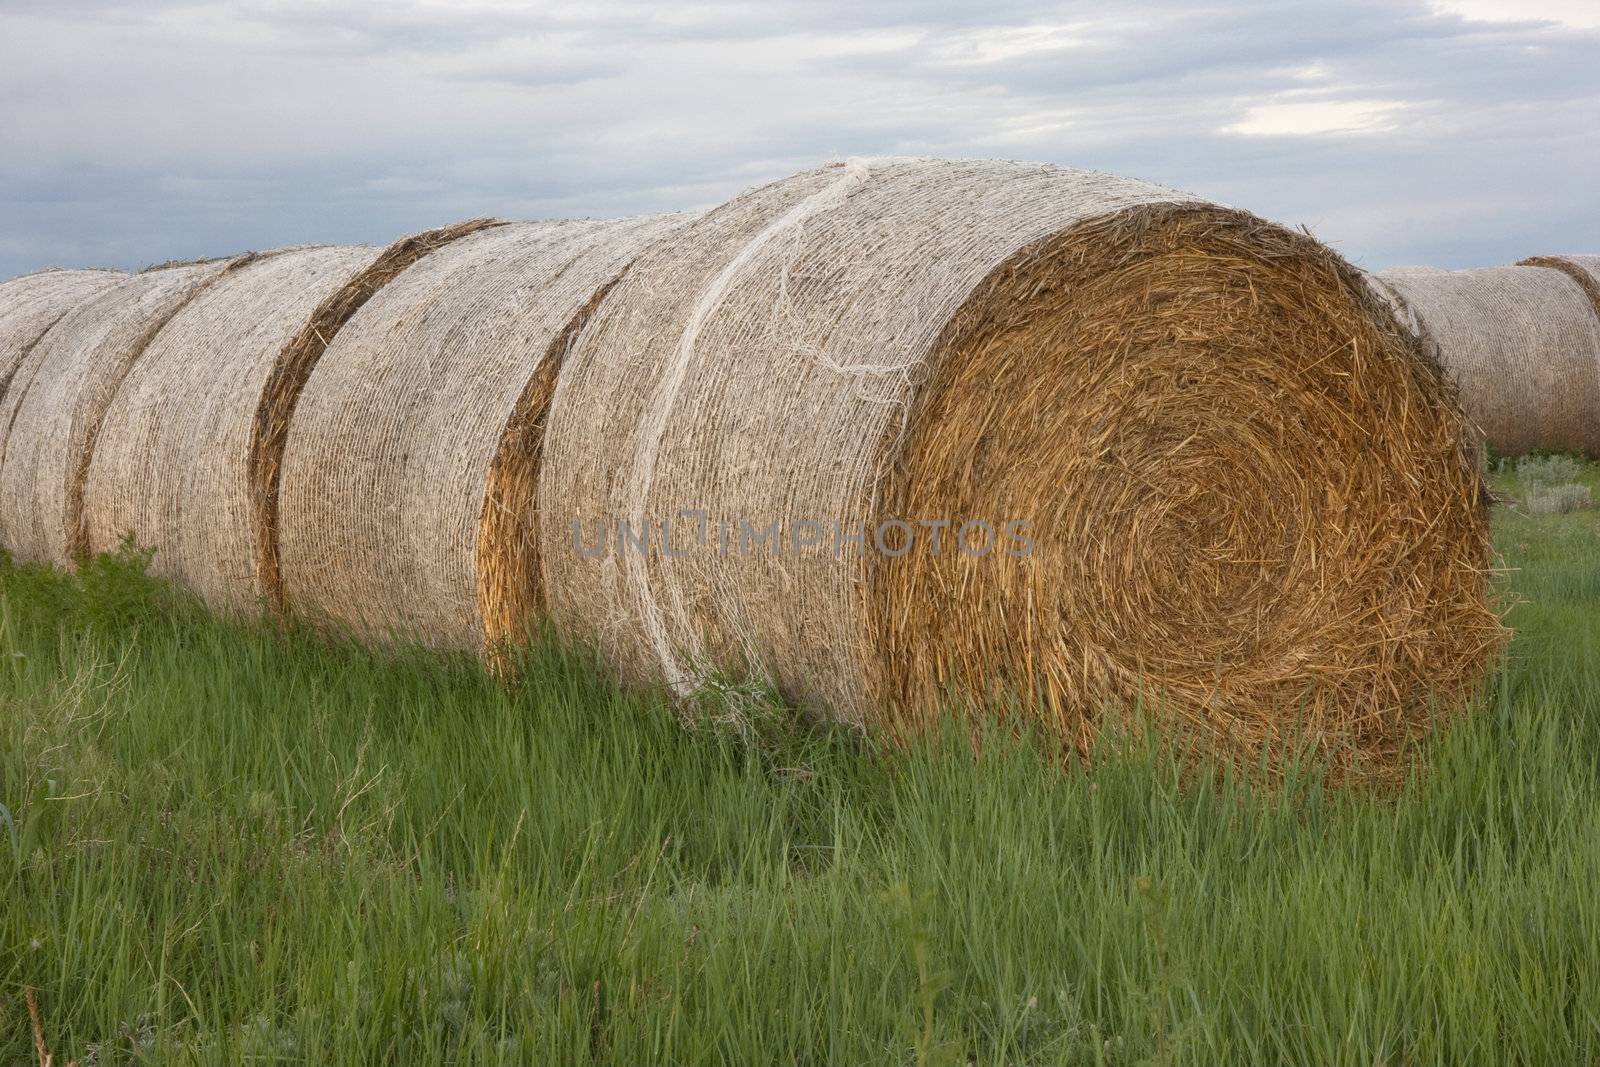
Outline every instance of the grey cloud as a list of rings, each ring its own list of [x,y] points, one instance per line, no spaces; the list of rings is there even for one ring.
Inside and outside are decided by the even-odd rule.
[[[1233,0],[1198,8],[1173,2],[1071,5],[1032,3],[664,3],[327,5],[303,0],[207,4],[16,0],[0,11],[0,123],[12,140],[0,162],[0,276],[56,262],[135,266],[161,259],[309,241],[385,241],[400,233],[468,215],[606,215],[706,206],[749,185],[835,156],[916,153],[1046,159],[1139,175],[1312,228],[1364,264],[1500,262],[1540,250],[1599,250],[1600,33],[1533,21],[1484,23],[1433,13],[1424,2]],[[1224,132],[1256,106],[1319,100],[1396,102],[1385,128],[1353,134],[1251,135]],[[1071,43],[974,63],[971,42],[1066,24]]]

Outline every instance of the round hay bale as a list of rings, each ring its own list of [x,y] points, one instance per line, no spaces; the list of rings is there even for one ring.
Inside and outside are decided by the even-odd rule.
[[[50,327],[74,307],[126,278],[123,272],[97,269],[83,270],[49,269],[0,282],[0,398],[4,394],[17,367]]]
[[[1377,276],[1407,311],[1410,321],[1436,345],[1441,360],[1457,383],[1466,413],[1500,454],[1515,455],[1538,449],[1579,452],[1600,457],[1600,319],[1586,291],[1570,274],[1544,266],[1505,266],[1456,271],[1383,271]]]
[[[331,341],[372,296],[418,260],[463,237],[505,224],[499,219],[477,218],[409,235],[391,244],[372,264],[322,303],[282,352],[263,391],[250,450],[250,479],[255,497],[256,589],[272,606],[282,609],[282,597],[276,534],[281,468],[289,431],[303,387]]]
[[[487,222],[478,220],[405,238],[383,251],[367,247],[304,247],[281,250],[231,272],[194,299],[160,331],[123,382],[104,419],[85,492],[85,515],[91,552],[113,548],[129,533],[140,546],[156,549],[151,570],[189,588],[217,611],[242,611],[258,606],[263,597],[258,558],[263,440],[274,439],[268,428],[280,425],[324,344],[371,294],[420,256]]]
[[[1450,384],[1351,266],[1309,236],[1144,182],[1041,164],[885,160],[829,166],[746,192],[646,251],[607,297],[569,350],[551,405],[539,491],[548,613],[564,633],[599,641],[633,678],[662,679],[683,693],[723,676],[755,675],[801,706],[897,732],[925,724],[948,701],[1014,706],[1088,747],[1105,710],[1145,702],[1195,743],[1252,751],[1301,724],[1365,757],[1382,758],[1476,684],[1502,633],[1485,599],[1489,549],[1483,485]]]
[[[122,383],[105,416],[89,470],[84,507],[90,552],[111,550],[128,534],[142,547],[155,549],[150,570],[190,588],[216,609],[238,609],[255,605],[254,516],[249,457],[256,417],[265,386],[285,348],[325,299],[372,263],[378,250],[362,246],[289,249],[238,268],[193,299],[157,334]]]
[[[521,633],[537,613],[538,561],[530,528],[545,410],[563,349],[572,331],[642,248],[682,224],[677,216],[609,221],[570,221],[515,224],[466,237],[411,267],[366,304],[327,347],[301,395],[284,454],[276,531],[285,603],[294,613],[371,637],[411,639],[437,647],[479,650]]]
[[[88,548],[82,509],[84,483],[103,415],[122,380],[163,325],[193,297],[229,271],[253,260],[248,256],[153,269],[129,276],[68,311],[33,347],[17,369],[0,410],[0,423],[8,427],[0,462],[0,512],[5,513],[8,547],[20,561],[69,566],[82,558]]]
[[[51,269],[0,282],[0,412],[5,411],[5,399],[15,373],[45,333],[71,309],[126,278],[125,273],[108,270],[71,270]],[[9,547],[10,539],[6,532],[7,513],[0,509],[0,547]],[[4,453],[9,418],[0,421],[0,456]]]
[[[1588,295],[1597,315],[1600,315],[1600,255],[1554,255],[1532,257],[1520,261],[1518,265],[1543,267],[1561,271],[1578,284]]]

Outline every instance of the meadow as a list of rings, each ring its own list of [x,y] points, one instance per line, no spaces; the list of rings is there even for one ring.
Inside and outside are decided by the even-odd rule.
[[[0,1063],[90,1063],[1362,1064],[1591,1062],[1600,1056],[1600,511],[1539,515],[1499,506],[1500,593],[1516,636],[1488,694],[1453,726],[1418,746],[1402,786],[1333,788],[1312,757],[1275,783],[1223,765],[1185,765],[1147,737],[1106,744],[1092,764],[1058,760],[1038,738],[993,732],[975,752],[959,728],[902,748],[848,731],[803,725],[774,701],[733,689],[687,727],[660,696],[619,690],[586,654],[545,640],[524,651],[516,684],[495,681],[469,661],[416,651],[377,652],[265,623],[221,622],[143,573],[137,553],[101,557],[80,576],[6,567],[0,587]],[[1600,490],[1600,467],[1579,476]]]

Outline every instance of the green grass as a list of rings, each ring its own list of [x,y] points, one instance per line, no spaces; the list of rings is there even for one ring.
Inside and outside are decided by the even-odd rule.
[[[683,728],[659,698],[616,691],[583,655],[547,645],[527,654],[521,685],[498,686],[465,661],[324,645],[302,634],[215,621],[142,575],[136,560],[102,560],[82,578],[7,569],[0,582],[0,1064],[33,1062],[24,986],[37,989],[45,1039],[60,1063],[236,1063],[1335,1064],[1595,1062],[1600,1048],[1600,513],[1530,519],[1505,510],[1497,520],[1519,634],[1491,697],[1419,755],[1417,777],[1398,794],[1326,789],[1314,767],[1271,790],[1207,768],[1182,777],[1170,757],[1135,739],[1090,767],[1053,765],[1029,739],[931,740],[902,752],[841,732],[806,730],[759,704],[746,736]]]

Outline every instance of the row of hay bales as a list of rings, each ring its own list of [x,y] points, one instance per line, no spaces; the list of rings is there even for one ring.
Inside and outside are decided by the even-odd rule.
[[[1439,357],[1457,382],[1466,410],[1497,452],[1510,456],[1537,450],[1573,452],[1600,459],[1600,255],[1537,256],[1513,265],[1450,271],[1424,267],[1396,268],[1373,275],[1380,291],[1394,301],[1409,324],[1437,347]]]
[[[1307,235],[1146,182],[1041,164],[893,159],[830,165],[761,186],[705,213],[608,221],[470,222],[375,248],[295,248],[129,274],[40,274],[0,285],[0,350],[16,368],[0,397],[0,537],[16,558],[67,565],[131,536],[156,550],[153,567],[223,611],[267,607],[369,636],[489,652],[548,619],[563,636],[600,645],[626,677],[691,692],[719,677],[757,677],[799,705],[846,721],[912,729],[951,701],[997,703],[1087,745],[1110,709],[1147,701],[1195,743],[1258,750],[1296,724],[1380,761],[1476,684],[1502,633],[1485,595],[1489,553],[1482,479],[1456,393],[1428,348],[1356,270]],[[966,535],[1018,523],[1028,541],[969,553]],[[584,544],[609,527],[610,550]]]

